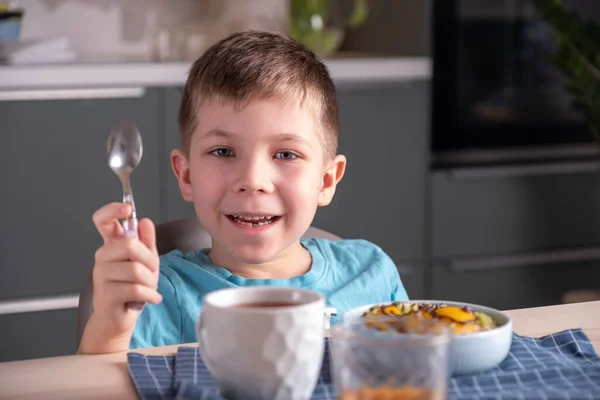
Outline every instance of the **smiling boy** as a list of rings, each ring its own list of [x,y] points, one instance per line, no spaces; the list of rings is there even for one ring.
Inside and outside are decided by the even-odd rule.
[[[212,239],[212,248],[185,253],[176,250],[158,258],[156,249],[154,224],[146,218],[139,222],[139,239],[124,236],[118,220],[130,214],[128,206],[118,203],[106,205],[94,213],[94,222],[105,242],[96,253],[93,275],[94,286],[93,313],[87,324],[78,351],[82,353],[106,353],[133,348],[195,342],[194,327],[205,293],[222,288],[263,285],[295,287],[317,291],[326,297],[327,306],[337,308],[338,316],[350,308],[370,303],[408,299],[394,263],[379,247],[364,240],[301,239],[312,222],[318,206],[328,206],[345,171],[346,159],[337,153],[339,121],[335,88],[325,65],[302,45],[282,35],[264,32],[247,31],[234,34],[213,45],[191,68],[183,93],[179,117],[181,148],[171,151],[171,162],[183,199],[193,203],[197,217]],[[142,311],[130,309],[125,304],[132,301],[149,303]]]

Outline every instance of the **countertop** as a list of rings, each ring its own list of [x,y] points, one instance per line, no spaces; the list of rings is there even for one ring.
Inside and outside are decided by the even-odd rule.
[[[158,62],[123,60],[90,60],[62,64],[40,64],[0,65],[0,91],[71,88],[134,87],[166,87],[184,85],[192,61]],[[326,60],[325,61],[336,84],[383,82],[401,82],[417,80],[428,80],[431,76],[431,60],[427,57],[401,57],[375,56],[360,54],[343,54]]]
[[[137,399],[137,395],[130,379],[126,363],[127,353],[123,352],[109,355],[80,355],[0,363],[0,399],[11,398],[30,399]],[[506,311],[506,314],[513,320],[513,330],[522,335],[537,337],[571,328],[583,328],[597,350],[600,349],[600,301]],[[177,346],[167,346],[148,349],[135,350],[147,354],[169,355],[176,352]]]

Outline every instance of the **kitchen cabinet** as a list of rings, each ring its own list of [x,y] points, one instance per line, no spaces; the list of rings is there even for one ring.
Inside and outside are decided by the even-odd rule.
[[[5,362],[26,359],[67,355],[75,354],[77,347],[76,327],[77,321],[77,309],[65,309],[48,311],[17,314],[0,315],[0,362]]]
[[[347,156],[348,162],[345,176],[339,184],[332,204],[318,210],[314,224],[345,238],[363,238],[378,244],[397,263],[407,259],[423,259],[425,252],[424,243],[425,227],[424,222],[427,173],[429,118],[429,82],[412,82],[382,87],[374,86],[363,88],[342,89],[338,91],[340,114],[339,152]]]
[[[440,257],[475,254],[496,254],[600,244],[600,163],[596,161],[582,161],[567,164],[561,163],[518,167],[459,169],[433,172],[431,180],[432,198],[431,222],[432,226],[432,257]]]
[[[431,238],[432,296],[439,299],[468,301],[504,309],[558,304],[567,291],[581,289],[600,289],[600,208],[597,203],[600,196],[598,161],[580,161],[566,163],[546,163],[522,165],[465,168],[434,171],[431,178]]]
[[[433,266],[432,277],[432,297],[439,300],[458,301],[481,304],[503,310],[558,304],[562,303],[561,298],[567,291],[584,287],[588,283],[597,287],[600,280],[600,256],[595,259],[584,261],[571,261],[557,262],[551,259],[544,262],[528,265],[524,263],[518,266],[498,263],[492,268],[483,263],[478,267],[476,262],[471,264],[471,268],[461,268],[461,263],[439,261]]]
[[[159,94],[158,90],[115,90],[113,97],[110,90],[85,90],[87,98],[69,98],[71,90],[51,91],[56,98],[39,99],[41,91],[11,91],[2,93],[5,101],[0,101],[0,114],[4,119],[3,133],[0,139],[0,178],[5,188],[0,215],[3,223],[0,227],[0,300],[7,304],[18,300],[39,299],[60,295],[76,295],[94,261],[94,253],[101,243],[92,221],[92,213],[105,203],[122,200],[120,181],[107,165],[106,147],[108,134],[112,124],[123,118],[133,119],[139,127],[143,138],[144,150],[141,164],[133,173],[131,181],[139,216],[159,217],[159,186],[157,161],[159,152],[158,118]],[[72,354],[76,351],[77,309],[65,309],[0,315],[0,362],[12,360]],[[9,100],[12,95],[21,99]],[[75,97],[82,92],[74,90]]]
[[[138,97],[93,98],[92,90],[88,99],[71,99],[0,101],[0,113],[4,121],[0,144],[0,175],[5,191],[0,209],[1,264],[0,273],[0,300],[77,293],[94,261],[94,253],[102,242],[92,222],[92,214],[99,207],[109,202],[123,200],[119,178],[108,168],[106,152],[107,137],[112,124],[123,118],[133,119],[138,125],[143,138],[144,151],[141,163],[132,176],[132,187],[139,216],[158,218],[160,185],[158,170],[159,142],[158,121],[159,93],[155,90],[142,91]]]

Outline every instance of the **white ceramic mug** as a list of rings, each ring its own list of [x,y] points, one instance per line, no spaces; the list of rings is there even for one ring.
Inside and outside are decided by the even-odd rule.
[[[305,400],[310,398],[318,379],[322,362],[324,346],[324,298],[316,292],[290,288],[262,287],[249,287],[218,290],[205,296],[204,305],[196,326],[196,332],[203,360],[218,385],[221,395],[229,400],[245,399],[252,400]]]

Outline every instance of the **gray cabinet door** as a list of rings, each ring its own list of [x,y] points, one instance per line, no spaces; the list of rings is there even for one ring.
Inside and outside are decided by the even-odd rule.
[[[138,124],[143,138],[144,152],[141,164],[132,175],[132,187],[140,217],[157,218],[159,213],[158,132],[158,92],[150,90],[141,97],[80,100],[10,101],[0,102],[0,114],[4,123],[0,140],[0,171],[4,192],[0,209],[0,299],[8,299],[60,294],[77,293],[94,261],[94,253],[102,241],[92,224],[92,213],[107,202],[122,201],[120,181],[107,165],[106,146],[108,133],[113,123],[123,118],[130,118]]]
[[[27,359],[68,355],[76,354],[77,346],[77,337],[76,333],[77,315],[77,309],[67,309],[49,311],[18,314],[0,315],[0,322],[0,362],[4,362]]]
[[[393,85],[389,87],[345,88],[338,91],[340,119],[339,152],[347,156],[348,160],[346,175],[340,183],[332,204],[327,207],[318,210],[314,225],[331,231],[344,238],[362,238],[376,243],[398,263],[407,259],[422,259],[424,255],[424,224],[429,124],[429,85],[426,81],[404,85]]]
[[[550,262],[533,265],[523,265],[515,267],[504,267],[499,264],[497,268],[485,269],[458,269],[442,262],[433,266],[433,298],[438,300],[461,301],[484,305],[500,309],[511,309],[533,307],[557,304],[561,303],[561,298],[567,291],[579,289],[600,289],[600,259],[588,261],[578,261]]]
[[[600,243],[600,177],[596,163],[583,162],[570,164],[533,165],[524,167],[476,168],[472,170],[436,171],[432,177],[432,252],[434,257],[440,257],[475,254],[497,254],[587,245]]]
[[[166,149],[161,156],[162,167],[161,171],[164,175],[165,186],[163,196],[165,207],[163,222],[183,218],[188,218],[196,216],[192,203],[184,201],[181,196],[175,175],[173,174],[170,162],[170,154],[171,150],[180,148],[180,139],[178,125],[178,115],[182,93],[180,88],[169,88],[164,90],[165,116],[164,128],[163,129],[165,137],[164,142],[166,145]]]

